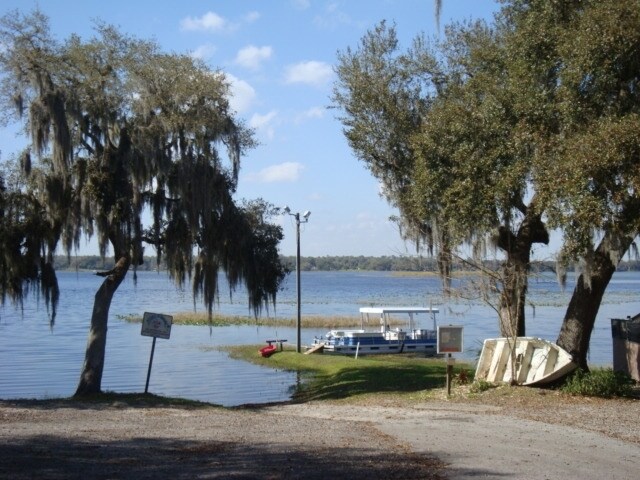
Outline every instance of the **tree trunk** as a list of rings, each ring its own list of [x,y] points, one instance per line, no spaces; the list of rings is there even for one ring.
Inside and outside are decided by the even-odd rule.
[[[528,278],[529,254],[525,260],[519,257],[523,255],[511,255],[507,260],[503,266],[503,280],[504,284],[500,297],[499,316],[500,314],[500,336],[507,337],[524,336],[526,331],[525,326],[525,306],[528,283]]]
[[[502,269],[503,288],[500,297],[499,311],[500,319],[500,334],[504,337],[524,336],[526,332],[525,323],[525,306],[528,283],[528,276],[530,265],[530,256],[532,245],[536,243],[548,244],[549,236],[546,227],[539,214],[534,213],[533,200],[528,208],[523,207],[525,215],[518,231],[515,235],[506,227],[501,227],[499,232],[498,247],[504,251],[507,257]]]
[[[608,231],[598,246],[594,254],[588,278],[583,272],[578,278],[572,297],[566,311],[558,338],[556,343],[573,356],[573,360],[584,370],[588,370],[587,357],[591,336],[600,304],[606,289],[615,271],[618,264],[633,241],[633,237],[620,235]],[[618,259],[613,262],[611,258]]]
[[[113,296],[127,273],[132,260],[127,256],[122,256],[117,262],[113,270],[102,275],[106,277],[95,296],[90,328],[83,367],[77,389],[74,396],[80,396],[100,393],[104,365],[107,333],[108,315]]]

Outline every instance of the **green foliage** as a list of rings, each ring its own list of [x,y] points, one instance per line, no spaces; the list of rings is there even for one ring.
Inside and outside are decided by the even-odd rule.
[[[615,372],[609,368],[598,368],[587,372],[581,369],[576,370],[565,382],[561,389],[563,392],[574,395],[578,395],[602,397],[618,397],[629,396],[632,391],[633,380],[629,376],[619,372]]]
[[[277,246],[282,237],[282,229],[269,221],[274,209],[262,200],[236,205],[234,198],[241,154],[256,145],[251,133],[229,108],[228,83],[221,72],[214,71],[187,55],[162,53],[156,43],[133,38],[108,25],[97,23],[95,36],[86,41],[74,35],[62,43],[51,36],[47,18],[37,11],[27,15],[15,10],[0,18],[0,43],[6,46],[0,53],[0,102],[4,109],[4,120],[20,122],[32,141],[20,157],[24,181],[5,197],[23,195],[23,202],[12,201],[11,215],[3,215],[3,231],[15,231],[5,252],[17,265],[21,247],[32,245],[46,263],[60,246],[68,256],[84,236],[97,236],[101,257],[110,249],[115,258],[136,269],[144,260],[144,246],[153,246],[159,263],[164,260],[172,279],[182,286],[190,276],[196,297],[201,298],[210,312],[218,291],[218,270],[225,271],[232,289],[242,282],[248,287],[250,306],[257,312],[269,301],[273,301],[286,271],[279,261]],[[3,277],[12,279],[1,282],[2,294],[20,295],[20,283],[46,278],[41,272],[37,275],[0,265]],[[20,220],[22,231],[8,224],[12,217]],[[146,211],[151,212],[150,224],[144,224]],[[30,267],[39,271],[39,262],[31,262]]]
[[[481,393],[493,388],[496,388],[496,385],[490,382],[488,382],[484,380],[477,380],[472,383],[470,390],[471,393]]]
[[[411,214],[413,210],[405,189],[412,181],[415,158],[411,137],[419,131],[423,116],[429,108],[431,96],[442,76],[438,63],[422,38],[417,38],[411,50],[405,53],[400,52],[395,26],[389,26],[383,21],[363,37],[357,49],[353,50],[349,48],[338,54],[337,74],[339,79],[335,86],[332,101],[344,112],[340,118],[349,144],[357,157],[363,161],[384,187],[383,193],[389,201],[400,209],[402,216],[401,220],[407,237],[417,241],[425,241],[431,249],[436,242],[433,226],[429,224],[436,217],[420,218]]]
[[[638,134],[640,107],[640,62],[640,2],[636,0],[596,0],[579,2],[531,2],[530,8],[520,10],[514,9],[512,19],[517,28],[509,37],[514,64],[514,76],[520,89],[528,95],[520,97],[519,104],[523,113],[528,112],[526,122],[532,132],[536,132],[535,142],[538,149],[533,179],[552,226],[563,228],[565,254],[573,259],[582,257],[588,261],[593,246],[594,228],[620,237],[637,235],[640,209],[636,188],[640,179],[635,167],[640,154],[640,138]],[[624,253],[626,241],[616,240],[620,245],[612,248],[611,257],[619,260]]]
[[[0,172],[0,252],[0,304],[4,304],[7,298],[20,305],[24,296],[31,292],[35,294],[41,293],[46,302],[51,324],[55,322],[59,293],[58,283],[53,269],[53,260],[50,255],[42,256],[42,250],[55,243],[56,227],[40,216],[44,206],[35,198],[24,193],[25,179],[10,163],[4,163]]]

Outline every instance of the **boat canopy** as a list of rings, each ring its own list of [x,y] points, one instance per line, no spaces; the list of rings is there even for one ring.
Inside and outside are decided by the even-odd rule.
[[[361,314],[379,314],[381,315],[395,313],[406,313],[410,314],[419,313],[439,313],[439,309],[431,307],[363,307],[359,309]]]
[[[409,328],[411,332],[415,329],[414,318],[414,314],[426,313],[431,314],[433,322],[433,330],[436,330],[436,313],[439,313],[439,309],[432,307],[363,307],[359,309],[361,316],[361,328],[364,328],[364,324],[365,318],[369,319],[369,314],[379,315],[381,327],[383,332],[389,329],[390,316],[393,314],[408,314],[409,318]]]

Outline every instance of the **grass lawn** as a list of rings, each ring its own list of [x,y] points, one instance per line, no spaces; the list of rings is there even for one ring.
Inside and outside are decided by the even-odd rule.
[[[305,355],[297,353],[294,349],[286,349],[267,358],[261,357],[258,353],[259,345],[224,347],[231,357],[274,368],[300,372],[301,381],[293,397],[294,401],[327,400],[336,400],[378,394],[393,394],[408,397],[417,394],[422,397],[427,396],[430,390],[443,388],[446,384],[446,363],[444,358],[428,358],[403,355],[382,355],[362,356],[357,359],[351,356],[320,354]],[[467,364],[456,364],[453,369],[454,379],[473,378],[473,368]]]

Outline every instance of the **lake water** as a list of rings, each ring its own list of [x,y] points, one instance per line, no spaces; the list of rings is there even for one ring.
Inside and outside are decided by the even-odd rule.
[[[50,330],[45,305],[34,298],[27,299],[22,310],[9,305],[0,308],[0,399],[68,397],[74,393],[83,361],[93,297],[102,279],[89,273],[59,272],[61,296],[56,325]],[[149,389],[151,393],[210,402],[228,406],[249,403],[262,403],[287,399],[298,379],[295,373],[270,369],[231,359],[217,347],[238,344],[261,344],[269,337],[287,338],[292,344],[297,336],[294,328],[262,327],[259,322],[253,326],[210,327],[173,325],[170,340],[157,339]],[[361,306],[436,306],[440,307],[439,324],[464,325],[465,353],[457,357],[474,361],[484,339],[498,336],[496,314],[490,307],[478,302],[443,300],[439,278],[429,276],[406,276],[385,272],[302,272],[302,315],[347,315],[356,317]],[[118,315],[141,315],[146,311],[170,314],[194,310],[190,291],[178,291],[164,273],[140,272],[137,287],[129,275],[116,294],[111,307],[102,389],[118,392],[144,392],[152,338],[140,336],[140,324],[130,324],[118,319]],[[622,318],[640,313],[640,272],[618,272],[613,278],[599,312],[591,342],[590,363],[596,365],[610,365],[612,361],[611,318]],[[527,307],[527,335],[555,340],[573,287],[571,280],[564,293],[550,275],[531,280],[529,299],[536,307]],[[275,309],[270,309],[267,315],[293,318],[296,314],[295,275],[290,275],[280,295]],[[244,291],[240,289],[231,298],[223,285],[217,310],[224,314],[249,315]],[[303,329],[302,344],[308,344],[325,330]]]

